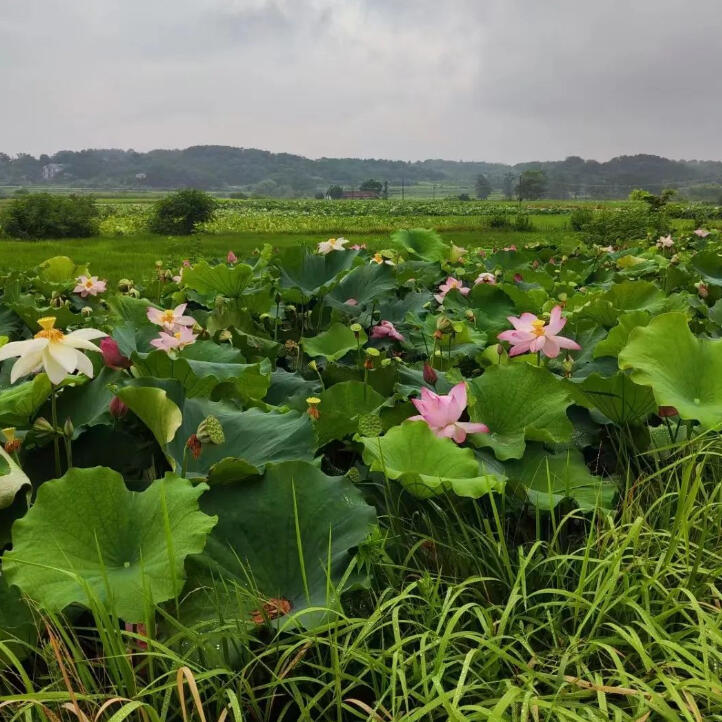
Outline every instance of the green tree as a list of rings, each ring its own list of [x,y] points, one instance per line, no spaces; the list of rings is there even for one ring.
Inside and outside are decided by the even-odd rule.
[[[504,177],[502,184],[502,188],[505,198],[509,200],[509,199],[513,198],[514,192],[514,188],[516,176],[513,172],[507,172]]]
[[[476,178],[475,183],[475,194],[478,199],[487,199],[492,191],[492,188],[487,178],[483,174],[479,174]]]
[[[340,199],[343,194],[343,188],[339,185],[332,185],[327,189],[326,195],[333,199]]]
[[[184,235],[191,234],[200,223],[211,220],[218,203],[211,195],[196,189],[185,189],[170,194],[154,204],[149,226],[151,232],[163,234]]]
[[[98,210],[92,197],[74,195],[64,196],[39,193],[18,196],[9,202],[0,213],[0,226],[5,234],[12,237],[23,239],[89,237],[98,233]]]
[[[374,179],[369,179],[360,184],[359,190],[363,191],[373,191],[381,194],[383,187],[383,183]]]
[[[519,179],[516,189],[517,194],[520,201],[525,199],[530,200],[535,200],[543,197],[547,190],[547,178],[544,171],[536,169],[524,170]]]

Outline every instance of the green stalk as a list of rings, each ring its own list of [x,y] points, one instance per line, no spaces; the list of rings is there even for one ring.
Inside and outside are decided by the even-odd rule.
[[[54,383],[51,388],[51,419],[53,430],[54,458],[56,476],[61,477],[61,466],[60,447],[58,431],[57,410],[57,387]]]

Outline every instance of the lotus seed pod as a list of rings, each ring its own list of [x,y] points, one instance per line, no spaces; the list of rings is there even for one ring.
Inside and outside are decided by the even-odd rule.
[[[197,429],[196,434],[200,442],[205,444],[222,445],[225,441],[224,431],[220,422],[215,416],[209,415],[199,425]]]
[[[370,413],[359,416],[358,425],[358,430],[361,435],[367,437],[379,437],[383,430],[382,422],[378,414]]]
[[[347,471],[346,476],[351,482],[356,483],[360,482],[361,478],[359,470],[355,467],[352,467]]]

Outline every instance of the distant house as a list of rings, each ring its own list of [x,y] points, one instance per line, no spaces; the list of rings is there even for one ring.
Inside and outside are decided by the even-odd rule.
[[[63,164],[54,163],[50,163],[43,166],[42,171],[42,176],[44,180],[52,180],[54,177],[63,172],[64,168]]]
[[[380,197],[378,191],[368,190],[352,190],[348,191],[343,191],[341,198],[344,199],[377,199]]]
[[[140,172],[135,174],[135,179],[139,181],[143,181],[147,179],[147,174],[143,172]]]

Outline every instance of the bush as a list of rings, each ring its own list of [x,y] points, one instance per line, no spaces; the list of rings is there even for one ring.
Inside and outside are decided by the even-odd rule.
[[[229,193],[229,198],[232,199],[248,199],[248,195],[246,193],[239,191],[236,191]]]
[[[73,195],[65,196],[39,193],[15,197],[0,213],[0,225],[6,235],[20,239],[34,239],[80,237],[88,237],[98,234],[98,210],[93,197]]]
[[[492,215],[489,220],[489,227],[493,229],[498,229],[507,228],[511,225],[507,216],[505,215]]]
[[[594,213],[591,209],[584,207],[579,207],[574,209],[570,215],[570,225],[573,231],[582,231],[591,223],[594,217]]]
[[[657,211],[651,211],[646,208],[618,210],[604,210],[593,215],[592,220],[584,226],[585,241],[604,245],[613,245],[621,241],[628,241],[646,239],[649,233],[655,237],[666,234],[670,231],[669,220],[665,213]]]
[[[515,218],[513,224],[514,231],[525,231],[530,232],[535,230],[529,215],[519,214]]]
[[[195,230],[198,224],[212,220],[218,202],[210,195],[202,191],[194,189],[185,189],[170,194],[154,204],[149,226],[149,230],[154,233],[177,235],[189,235]]]

